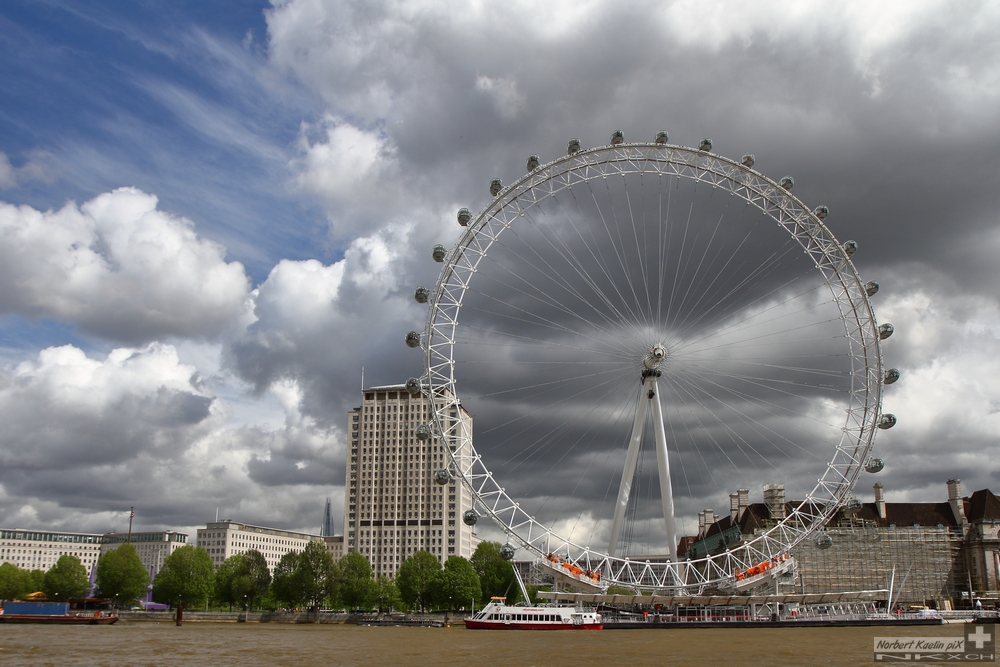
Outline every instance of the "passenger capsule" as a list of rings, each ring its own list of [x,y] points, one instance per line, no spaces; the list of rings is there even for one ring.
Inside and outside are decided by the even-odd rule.
[[[469,209],[464,207],[460,208],[457,214],[457,219],[458,223],[462,226],[467,226],[472,217]]]
[[[815,208],[813,212],[816,217],[820,220],[824,220],[828,217],[829,211],[828,206],[822,205]]]
[[[475,510],[469,509],[463,513],[463,522],[469,526],[473,526],[478,522],[479,516]]]
[[[755,163],[755,156],[752,154],[745,154],[741,159],[741,164],[748,168],[752,168]]]
[[[794,185],[794,179],[790,176],[785,176],[780,179],[779,184],[782,188],[791,191]]]
[[[419,424],[414,430],[414,435],[416,439],[422,442],[426,441],[430,438],[431,432],[430,427],[426,424]]]
[[[712,151],[713,144],[710,138],[705,138],[701,140],[699,146],[699,150],[705,152]]]
[[[610,143],[613,145],[618,145],[624,143],[624,138],[622,130],[616,130],[611,134]]]
[[[416,396],[420,393],[421,389],[420,382],[417,378],[411,377],[405,382],[405,387],[410,396]]]
[[[495,178],[490,181],[489,189],[491,196],[497,196],[503,187],[502,180],[499,178]]]
[[[530,155],[526,163],[526,168],[528,172],[530,172],[538,168],[540,164],[540,159],[538,155]]]
[[[502,559],[509,561],[513,559],[515,554],[515,548],[511,544],[507,543],[500,548],[500,555]]]
[[[433,247],[432,252],[432,256],[435,262],[443,262],[447,253],[447,252],[443,245],[438,244]]]
[[[655,143],[659,145],[668,144],[668,133],[665,131],[660,131],[656,133],[655,139]]]
[[[578,139],[574,138],[568,142],[567,153],[569,155],[573,155],[581,150],[581,145]]]
[[[853,256],[857,252],[858,248],[857,242],[852,240],[847,240],[842,246],[844,253],[849,257]]]
[[[880,458],[873,457],[866,462],[865,467],[866,472],[874,474],[879,472],[884,469],[884,461]]]
[[[822,550],[829,549],[833,544],[833,540],[828,534],[824,533],[816,537],[815,541],[816,547]]]
[[[896,425],[897,419],[895,415],[890,413],[884,413],[880,418],[878,424],[878,428],[883,429],[889,429]]]
[[[847,502],[844,507],[846,513],[853,515],[858,513],[863,507],[862,502],[858,498],[852,497]]]
[[[887,385],[892,384],[899,380],[900,374],[899,370],[895,368],[891,368],[885,371],[883,380],[883,384]]]
[[[864,287],[866,294],[870,297],[875,295],[879,290],[880,286],[878,282],[872,280],[865,283]]]
[[[435,483],[442,486],[446,485],[451,482],[453,478],[450,472],[446,469],[441,469],[434,472],[433,478]]]
[[[415,301],[418,303],[423,304],[427,303],[430,294],[428,289],[422,286],[420,286],[415,289],[414,294]]]
[[[405,341],[408,346],[412,348],[416,348],[420,346],[421,340],[420,334],[414,331],[411,331],[406,334]]]
[[[882,341],[888,338],[894,333],[894,328],[892,324],[888,323],[883,323],[885,324],[880,325],[878,331],[879,337]]]

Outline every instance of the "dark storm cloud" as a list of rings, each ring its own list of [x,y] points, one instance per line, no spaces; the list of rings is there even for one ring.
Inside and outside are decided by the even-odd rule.
[[[829,205],[828,224],[841,241],[855,238],[862,248],[855,257],[863,275],[883,281],[876,308],[904,296],[913,275],[922,290],[957,289],[996,305],[996,278],[984,274],[997,240],[985,232],[995,227],[996,133],[997,97],[972,82],[995,79],[996,46],[980,17],[932,7],[910,15],[890,8],[877,15],[817,8],[792,16],[776,3],[748,13],[709,5],[598,5],[581,14],[563,8],[544,18],[507,10],[499,23],[494,14],[380,4],[358,6],[302,2],[279,6],[270,16],[271,58],[325,97],[334,116],[377,136],[392,173],[366,220],[391,219],[409,208],[454,225],[449,201],[477,210],[489,201],[485,185],[496,175],[508,183],[523,173],[525,157],[536,152],[543,162],[564,154],[567,138],[578,136],[584,147],[605,144],[612,129],[624,129],[626,140],[650,141],[657,130],[669,130],[672,142],[691,145],[710,135],[718,152],[733,158],[754,152],[758,169],[774,178],[792,174],[796,193],[808,206]],[[580,465],[565,458],[594,451],[629,425],[624,412],[588,440],[579,407],[610,411],[613,397],[572,363],[572,353],[553,345],[511,345],[510,338],[527,332],[552,343],[556,335],[538,333],[574,319],[554,306],[541,318],[524,315],[525,307],[542,312],[531,285],[571,309],[599,299],[595,290],[572,296],[539,261],[506,273],[484,262],[478,284],[487,292],[505,294],[499,303],[470,294],[462,312],[464,357],[456,368],[460,393],[476,417],[476,439],[497,469],[512,468],[506,486],[531,495],[540,481],[555,494],[576,493],[583,508],[606,493],[596,485],[573,492]],[[710,359],[664,391],[674,405],[677,453],[697,453],[685,483],[694,495],[722,497],[752,477],[754,495],[763,481],[783,481],[804,491],[815,478],[814,440],[803,443],[786,411],[824,425],[837,423],[823,414],[830,389],[845,380],[806,381],[787,372],[740,381],[713,375]],[[770,350],[764,363],[790,368],[812,354],[812,373],[835,369],[820,341]],[[896,402],[902,425],[879,440],[896,446],[902,432],[917,450],[930,451],[934,439],[906,428],[905,406]],[[425,249],[400,253],[396,265],[401,280],[426,272]],[[556,393],[561,393],[560,413],[547,422],[532,414],[533,404]],[[761,294],[791,275],[783,262],[778,270],[753,284]],[[714,409],[729,411],[714,431],[696,416]],[[548,382],[513,399],[500,393],[516,376],[522,388]],[[719,466],[738,469],[748,454],[757,461],[752,472],[723,475]],[[407,363],[410,350],[389,348],[376,357]],[[889,366],[910,361],[905,351],[886,345]],[[704,332],[726,320],[727,308],[701,322]],[[543,361],[536,375],[518,374],[519,364]],[[448,246],[459,234],[446,229],[437,240]],[[716,289],[738,279],[728,266]],[[524,441],[537,443],[529,455],[515,453]],[[333,225],[345,224],[334,204],[329,211]],[[887,404],[901,397],[898,385],[887,392]],[[518,251],[544,246],[537,236]],[[775,463],[765,449],[781,442]],[[734,308],[753,299],[748,291],[732,304]]]

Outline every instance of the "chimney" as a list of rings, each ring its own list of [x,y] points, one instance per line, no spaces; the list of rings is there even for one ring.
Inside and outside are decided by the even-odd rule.
[[[882,483],[876,483],[874,486],[874,498],[877,511],[880,518],[885,519],[887,518],[886,511],[886,506],[884,498],[884,489]]]
[[[730,516],[732,523],[736,523],[738,520],[740,515],[739,500],[739,493],[729,494],[730,504]]]
[[[705,516],[704,512],[698,512],[698,538],[701,539],[705,536]]]
[[[739,505],[738,503],[739,513],[737,519],[741,519],[744,513],[749,506],[749,489],[739,489],[737,493],[739,497]]]
[[[767,508],[769,515],[772,520],[779,521],[785,519],[785,492],[784,485],[776,483],[774,484],[768,484],[764,486],[764,502]]]
[[[964,505],[961,493],[961,479],[954,478],[947,481],[948,495],[948,501],[957,523],[962,526],[966,525],[967,521],[964,510]]]
[[[706,533],[711,526],[716,522],[716,518],[714,514],[714,509],[707,509],[704,511],[705,517],[705,527]]]

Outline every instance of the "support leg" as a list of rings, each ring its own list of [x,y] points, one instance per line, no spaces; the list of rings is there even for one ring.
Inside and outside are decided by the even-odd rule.
[[[667,540],[667,554],[671,561],[676,562],[676,552],[677,544],[669,460],[663,417],[656,379],[652,377],[651,387],[654,393],[651,400],[653,411],[653,425],[655,438],[662,506],[666,528]]]
[[[648,400],[647,395],[650,377],[640,387],[635,414],[625,465],[622,476],[616,504],[608,552],[610,556],[615,556],[623,525],[644,431]]]

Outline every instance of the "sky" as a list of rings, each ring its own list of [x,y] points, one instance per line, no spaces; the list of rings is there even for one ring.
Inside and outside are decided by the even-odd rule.
[[[516,180],[531,153],[546,162],[565,154],[568,138],[595,147],[620,128],[628,141],[650,141],[659,129],[683,146],[711,137],[716,153],[735,159],[752,152],[758,170],[774,178],[792,174],[795,194],[810,206],[827,205],[836,238],[857,240],[859,273],[882,286],[873,301],[879,320],[896,326],[884,353],[903,378],[885,392],[884,409],[898,416],[898,426],[877,436],[876,453],[887,461],[878,478],[862,476],[856,493],[868,502],[874,480],[884,483],[889,501],[942,501],[947,478],[962,478],[964,491],[1000,487],[1000,285],[995,258],[1000,250],[1000,132],[1000,3],[994,2],[557,2],[340,2],[330,1],[105,3],[28,0],[0,7],[0,526],[87,531],[125,530],[132,505],[138,528],[188,531],[216,517],[317,532],[328,495],[342,529],[347,411],[360,403],[362,366],[366,385],[396,383],[422,373],[422,359],[402,343],[406,330],[423,328],[427,310],[411,298],[415,285],[434,285],[440,268],[429,256],[435,242],[450,248],[460,237],[454,214],[463,205],[477,212],[489,203],[489,179]],[[516,471],[516,487],[535,500],[548,521],[600,536],[607,527],[606,490],[544,489],[566,454],[552,449]],[[687,533],[699,509],[727,510],[729,478],[686,488],[678,507]],[[772,476],[802,476],[790,458]],[[489,411],[483,407],[476,428],[489,429]]]

